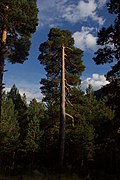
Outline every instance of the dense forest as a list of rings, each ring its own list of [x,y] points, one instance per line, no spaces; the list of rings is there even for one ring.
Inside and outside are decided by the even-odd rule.
[[[3,82],[4,68],[6,59],[11,63],[22,63],[28,58],[31,41],[31,35],[36,31],[38,10],[36,5],[36,1],[26,1],[28,0],[19,1],[13,0],[9,2],[8,0],[1,0],[0,3],[0,174],[9,175],[15,175],[24,174],[28,172],[32,173],[36,170],[44,174],[53,174],[62,173],[77,174],[79,177],[89,179],[108,179],[115,180],[120,179],[120,174],[119,172],[120,166],[120,86],[120,5],[119,0],[110,0],[107,5],[109,13],[115,14],[115,18],[114,23],[107,28],[102,28],[98,33],[98,37],[97,44],[101,46],[95,53],[93,60],[97,64],[114,63],[111,70],[105,75],[110,83],[95,92],[90,84],[84,93],[81,88],[81,77],[82,73],[85,69],[82,59],[84,52],[80,49],[76,48],[74,44],[74,40],[70,31],[56,28],[51,28],[48,35],[48,40],[39,45],[39,54],[38,59],[41,65],[43,65],[46,72],[46,78],[40,79],[40,88],[44,98],[39,102],[34,98],[28,103],[25,94],[21,95],[15,83],[9,92],[5,92]],[[61,106],[61,101],[65,99],[64,106]],[[62,62],[63,58],[65,60],[64,69]],[[62,74],[63,69],[65,77],[62,79]],[[64,80],[64,88],[60,86]],[[23,8],[25,5],[27,8]]]

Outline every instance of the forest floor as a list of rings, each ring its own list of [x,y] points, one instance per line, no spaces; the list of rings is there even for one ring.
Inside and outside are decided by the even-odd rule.
[[[36,176],[32,175],[34,176],[24,175],[19,176],[21,175],[17,176],[0,176],[0,180],[88,180],[85,178],[81,178],[76,175],[75,175],[70,176],[64,175],[60,177],[56,175],[52,176],[54,175],[48,175],[50,176],[46,175]],[[119,177],[117,176],[105,176],[101,177],[97,177],[95,178],[96,177],[89,179],[92,180],[120,180],[120,175]]]
[[[76,174],[72,174],[72,175],[68,173],[63,174],[59,175],[57,174],[45,173],[45,174],[40,172],[36,170],[35,170],[33,174],[31,175],[30,173],[28,174],[13,176],[4,176],[0,175],[0,180],[87,180],[87,175],[83,178],[79,176]],[[114,174],[106,173],[99,171],[92,175],[91,176],[90,180],[120,180],[120,173],[118,174]]]
[[[39,175],[36,176],[32,175],[34,176],[30,176],[26,175],[13,177],[7,176],[6,177],[0,176],[0,180],[85,180],[80,178],[76,175],[69,176],[65,175],[67,176],[64,175],[60,177],[58,176],[53,175],[55,176],[51,175],[47,176],[48,175],[44,175],[40,174],[42,175],[37,176]]]

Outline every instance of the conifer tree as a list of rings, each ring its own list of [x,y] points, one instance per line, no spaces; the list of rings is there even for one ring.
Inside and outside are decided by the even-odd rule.
[[[28,123],[27,133],[24,143],[25,147],[23,148],[26,150],[27,154],[29,154],[31,157],[31,163],[32,167],[33,167],[35,159],[36,152],[37,154],[38,152],[40,141],[40,139],[44,132],[44,131],[41,130],[41,122],[43,121],[44,117],[44,108],[43,103],[37,102],[36,98],[35,100],[34,98],[30,103],[28,109],[28,113],[27,117]]]
[[[106,76],[107,78],[110,82],[110,84],[106,85],[107,86],[103,88],[103,90],[107,96],[107,102],[106,104],[115,111],[115,114],[114,121],[112,121],[113,125],[111,132],[111,136],[112,134],[113,130],[117,137],[117,132],[120,126],[120,106],[119,104],[120,100],[119,96],[120,88],[120,4],[119,0],[109,0],[107,4],[108,12],[114,15],[112,16],[115,17],[113,24],[106,28],[104,27],[99,31],[98,36],[97,44],[100,45],[100,50],[99,48],[97,52],[95,52],[96,58],[95,56],[94,60],[96,63],[97,64],[101,64],[110,63],[112,64],[111,68],[112,68],[107,74]]]
[[[26,99],[24,94],[23,98],[21,95],[22,94],[20,94],[18,89],[15,84],[14,84],[11,89],[7,94],[7,98],[9,99],[13,99],[12,100],[14,104],[16,112],[17,110],[18,115],[17,117],[20,128],[20,137],[21,143],[22,143],[26,136],[26,132],[28,124],[27,117],[27,102],[24,100]]]
[[[19,125],[17,119],[17,111],[15,111],[14,105],[12,99],[8,99],[5,97],[7,97],[4,93],[3,104],[1,114],[0,132],[0,159],[1,165],[4,171],[7,168],[14,168],[14,163],[15,153],[19,145]]]
[[[70,87],[79,85],[80,83],[80,76],[84,68],[83,64],[81,59],[83,54],[82,50],[79,49],[74,47],[74,40],[72,37],[72,33],[67,30],[63,30],[55,28],[52,28],[49,33],[48,36],[48,40],[40,45],[40,54],[38,58],[39,59],[41,64],[43,64],[47,73],[46,76],[47,76],[46,80],[45,78],[41,80],[41,84],[42,84],[41,90],[44,96],[44,102],[45,100],[47,104],[52,104],[55,111],[57,106],[59,110],[60,108],[59,104],[60,100],[61,87],[62,81],[61,83],[62,65],[62,54],[63,44],[64,46],[65,54],[67,55],[65,61],[65,79],[64,79],[66,86],[66,96],[68,92],[69,95],[70,93]],[[61,119],[60,124],[60,134],[61,144],[60,148],[61,154],[60,159],[61,168],[63,164],[63,155],[64,147],[65,135],[64,131],[65,127],[65,123]],[[61,94],[62,98],[63,94]]]
[[[22,63],[26,60],[29,53],[28,52],[30,48],[31,43],[30,39],[33,32],[34,33],[36,29],[37,21],[37,14],[38,12],[36,4],[36,0],[10,0],[12,1],[6,0],[1,0],[0,3],[0,109],[1,107],[1,100],[3,84],[3,76],[4,72],[5,60],[13,64],[16,63]]]
[[[62,49],[62,45],[64,42],[64,46],[67,47],[65,52],[67,55],[65,62],[66,80],[69,85],[74,86],[80,84],[80,76],[82,72],[84,69],[81,58],[82,58],[83,52],[79,49],[74,47],[74,40],[72,37],[72,33],[67,30],[63,30],[55,28],[52,28],[49,33],[48,36],[48,40],[45,42],[41,44],[39,50],[40,50],[40,54],[38,58],[39,59],[41,64],[43,64],[45,69],[47,73],[46,76],[47,76],[46,80],[45,78],[41,80],[41,84],[43,85],[41,88],[42,93],[45,95],[43,99],[46,103],[51,102],[55,103],[56,98],[57,100],[60,94],[60,75],[61,67]],[[71,50],[69,49],[67,48],[71,48]]]
[[[120,4],[119,0],[109,0],[109,3],[107,3],[108,11],[110,13],[114,15],[115,15],[115,17],[114,24],[111,25],[107,28],[104,27],[99,31],[98,36],[97,44],[101,46],[101,48],[96,52],[95,53],[96,57],[94,58],[93,58],[96,63],[97,64],[114,63],[112,62],[116,63],[112,66],[112,68],[107,74],[107,78],[110,80],[115,79],[119,77],[120,77]]]

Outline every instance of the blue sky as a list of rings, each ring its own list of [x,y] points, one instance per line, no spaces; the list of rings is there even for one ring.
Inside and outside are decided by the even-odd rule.
[[[16,84],[21,93],[25,93],[29,102],[34,96],[36,99],[41,100],[42,96],[40,92],[40,80],[45,77],[45,72],[43,67],[37,59],[39,54],[39,45],[43,42],[47,40],[47,36],[49,32],[50,28],[54,27],[63,29],[67,29],[71,31],[73,35],[75,42],[75,46],[83,50],[84,50],[83,63],[86,67],[86,68],[81,77],[82,81],[81,87],[84,91],[90,82],[95,90],[108,83],[103,75],[110,69],[110,65],[102,65],[96,66],[92,59],[97,48],[98,48],[96,44],[98,30],[103,26],[107,26],[112,23],[113,19],[113,15],[108,14],[106,4],[107,0],[47,0],[41,1],[43,0],[38,0],[37,4],[39,11],[39,24],[36,31],[33,35],[31,40],[32,44],[29,54],[28,60],[23,64],[17,64],[13,65],[6,63],[5,69],[9,70],[4,74],[4,82],[6,85],[6,90],[9,90],[13,84]]]

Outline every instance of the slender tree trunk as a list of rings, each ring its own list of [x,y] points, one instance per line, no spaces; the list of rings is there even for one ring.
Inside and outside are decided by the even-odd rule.
[[[63,167],[64,154],[65,140],[65,50],[64,52],[65,48],[63,44],[62,49],[62,56],[61,71],[61,102],[60,107],[61,105],[60,110],[60,169],[64,168]]]
[[[11,167],[14,171],[15,165],[15,155],[16,155],[14,150],[12,157],[12,162],[11,166],[13,167]]]
[[[5,56],[4,58],[5,54],[5,48],[7,36],[7,30],[8,29],[4,28],[3,29],[1,37],[1,41],[0,52],[0,121],[1,119],[1,112],[2,100],[2,96],[3,82],[4,67]]]

